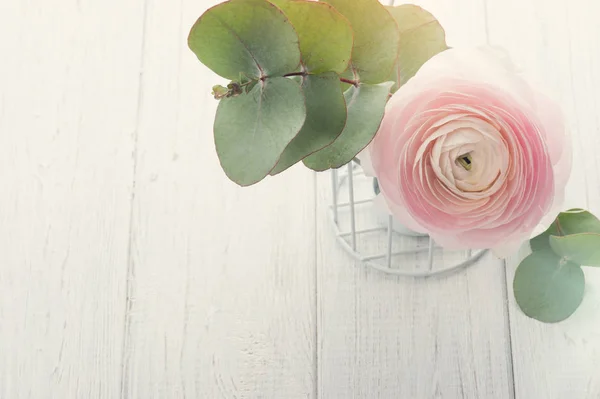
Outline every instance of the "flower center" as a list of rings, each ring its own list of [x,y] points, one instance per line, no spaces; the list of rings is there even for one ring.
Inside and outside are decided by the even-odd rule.
[[[456,162],[466,170],[469,171],[472,169],[472,158],[471,153],[465,153],[467,154],[460,155],[456,160]]]

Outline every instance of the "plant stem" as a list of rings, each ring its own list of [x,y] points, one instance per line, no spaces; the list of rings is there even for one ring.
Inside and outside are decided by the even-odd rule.
[[[340,81],[346,83],[350,84],[358,88],[359,82],[355,80],[352,80],[344,78],[340,78]]]
[[[357,80],[352,80],[340,77],[339,80],[342,82],[350,84],[356,87],[358,87],[359,83]],[[282,76],[284,77],[301,76],[303,77],[309,75],[307,72],[292,72],[294,73],[289,73]]]
[[[305,72],[295,72],[291,73],[283,75],[284,77],[299,76],[304,76],[309,75]]]

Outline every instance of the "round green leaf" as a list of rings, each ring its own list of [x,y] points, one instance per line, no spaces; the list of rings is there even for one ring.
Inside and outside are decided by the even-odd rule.
[[[188,40],[189,47],[196,54],[200,61],[219,75],[230,80],[239,79],[240,72],[253,79],[268,76],[279,76],[296,70],[300,62],[299,38],[294,29],[280,9],[265,0],[239,0],[222,3],[206,11],[192,28]]]
[[[556,221],[542,234],[532,239],[530,243],[533,251],[545,249],[550,249],[550,244],[549,242],[550,236],[564,236],[582,233],[596,233],[600,234],[600,220],[588,211],[581,209],[572,209],[559,214]]]
[[[361,82],[374,84],[383,82],[387,80],[397,59],[399,38],[398,27],[394,19],[382,4],[377,0],[324,0],[330,4],[350,21],[354,34],[354,41],[351,64],[353,70],[358,76]]]
[[[406,4],[395,7],[388,6],[387,8],[398,24],[399,30],[399,42],[398,59],[390,79],[398,83],[393,89],[394,91],[405,83],[416,74],[422,65],[432,57],[448,48],[445,38],[445,32],[442,26],[431,13],[415,5]]]
[[[249,93],[223,99],[218,106],[214,127],[216,149],[223,169],[231,180],[243,186],[251,185],[263,179],[273,169],[282,153],[303,126],[306,115],[305,99],[300,86],[288,78],[278,77],[267,79],[257,84]]]
[[[346,105],[343,94],[339,85],[339,77],[334,72],[320,75],[309,75],[304,77],[302,87],[306,99],[307,115],[305,123],[301,130],[298,134],[286,148],[276,166],[271,173],[273,175],[281,172],[313,153],[332,143],[340,134],[344,128],[347,116]]]
[[[298,1],[285,1],[278,4],[293,25],[299,37],[302,60],[307,72],[317,74],[330,71],[341,73],[347,69],[351,55],[353,43],[353,33],[349,21],[331,6],[326,3],[300,0]]]
[[[558,217],[560,231],[560,235],[568,235],[582,233],[596,233],[600,234],[600,220],[588,211],[581,209],[574,209],[560,213]]]
[[[347,105],[348,115],[346,125],[339,137],[330,145],[304,159],[305,165],[314,170],[319,171],[340,167],[351,161],[358,153],[368,145],[375,135],[381,123],[392,82],[388,82],[376,85],[361,84],[357,87],[352,87],[344,93]]]
[[[516,271],[513,284],[515,298],[520,308],[527,316],[546,323],[554,323],[564,320],[574,313],[582,301],[585,287],[585,278],[581,267],[576,264],[563,260],[551,251],[543,250],[531,254],[521,262]]]
[[[530,244],[532,251],[550,250],[549,237],[555,235],[560,235],[557,225],[557,223],[555,220],[545,232],[537,236],[530,240]]]
[[[565,236],[551,236],[549,239],[550,245],[552,249],[558,256],[565,257],[571,261],[580,265],[591,266],[600,266],[600,234],[592,233],[581,233]]]

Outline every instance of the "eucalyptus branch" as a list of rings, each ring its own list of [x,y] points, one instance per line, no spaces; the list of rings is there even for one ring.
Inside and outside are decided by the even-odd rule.
[[[350,84],[356,87],[358,87],[360,81],[356,80],[352,80],[340,77],[339,80],[342,82]],[[299,76],[304,77],[309,75],[309,73],[305,72],[292,72],[294,73],[289,73],[282,76],[284,77],[288,77]]]
[[[283,75],[284,77],[301,76],[303,77],[308,75],[308,73],[306,72],[294,72],[292,73],[291,73]]]
[[[356,87],[358,87],[359,83],[358,80],[352,80],[340,77],[340,81],[346,83],[350,84]]]

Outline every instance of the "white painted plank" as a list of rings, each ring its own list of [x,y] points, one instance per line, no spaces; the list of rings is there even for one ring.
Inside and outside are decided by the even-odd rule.
[[[512,395],[510,348],[506,313],[503,262],[488,256],[472,268],[449,277],[426,279],[412,279],[398,278],[365,269],[337,247],[325,217],[325,206],[330,200],[328,176],[318,176],[318,222],[318,343],[319,395],[324,398],[490,398],[506,399]],[[438,17],[446,29],[450,45],[482,44],[486,42],[483,4],[478,1],[441,2],[432,0],[418,2]]]
[[[133,171],[132,152],[138,102],[138,87],[142,34],[142,0],[119,1],[67,0],[51,3],[38,0],[2,1],[0,7],[0,217],[0,398],[118,398],[120,387],[129,224]]]
[[[572,135],[574,155],[573,175],[570,181],[566,207],[585,207],[600,216],[600,171],[597,154],[600,150],[599,130],[600,103],[595,90],[600,86],[600,31],[597,21],[600,6],[596,0],[578,0],[569,2],[534,0],[488,0],[490,39],[493,44],[505,47],[524,71],[538,79],[552,96],[562,103]],[[567,321],[553,325],[542,324],[526,317],[519,309],[512,294],[512,281],[516,267],[528,251],[524,251],[509,261],[508,275],[515,381],[517,398],[545,398],[549,399],[582,398],[597,399],[600,394],[600,271],[586,269],[587,286],[584,301],[579,310]]]
[[[133,262],[131,272],[131,310],[129,315],[124,398],[313,398],[315,387],[315,183],[313,174],[298,168],[249,188],[239,188],[229,181],[221,170],[214,149],[212,127],[217,103],[210,94],[212,85],[227,83],[201,65],[187,48],[186,36],[193,23],[214,1],[186,0],[182,2],[150,2],[148,7],[140,136],[138,142],[133,231]]]
[[[393,277],[365,269],[337,246],[325,217],[325,208],[321,205],[317,214],[320,221],[318,225],[318,345],[319,393],[322,398],[428,398],[432,397],[455,398],[509,398],[511,393],[509,348],[505,312],[503,284],[503,264],[488,257],[468,270],[449,277],[417,280]],[[326,176],[319,176],[320,204],[329,200],[329,183]]]

